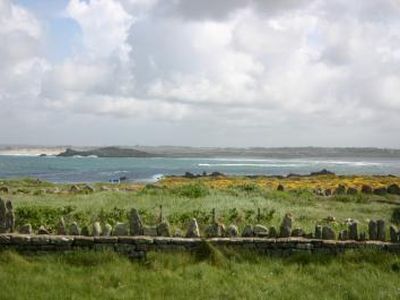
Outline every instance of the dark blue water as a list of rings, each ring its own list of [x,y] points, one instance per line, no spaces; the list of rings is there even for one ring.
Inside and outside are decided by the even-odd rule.
[[[338,174],[386,174],[400,175],[400,159],[364,159],[360,158],[338,159],[262,159],[240,158],[78,158],[15,156],[0,156],[0,178],[33,177],[54,182],[104,182],[125,176],[128,181],[153,181],[161,175],[181,175],[188,171],[193,173],[212,172],[216,171],[232,175],[286,175],[290,173],[306,174],[326,168]]]

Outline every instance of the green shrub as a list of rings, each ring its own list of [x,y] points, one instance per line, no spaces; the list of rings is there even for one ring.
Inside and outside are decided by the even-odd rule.
[[[173,188],[172,193],[182,197],[193,198],[198,198],[207,196],[209,193],[209,189],[205,186],[201,184],[197,183],[193,184],[188,184]]]

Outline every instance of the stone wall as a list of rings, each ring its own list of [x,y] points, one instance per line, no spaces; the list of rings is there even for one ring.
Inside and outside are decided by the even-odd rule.
[[[0,250],[14,250],[25,253],[41,253],[59,251],[67,251],[86,250],[101,251],[108,250],[117,252],[128,256],[132,258],[144,258],[149,251],[184,251],[193,252],[207,242],[214,246],[219,247],[231,248],[238,250],[249,250],[268,255],[288,255],[299,252],[316,253],[339,254],[351,249],[360,250],[374,249],[372,250],[392,252],[400,254],[400,243],[396,243],[379,241],[355,241],[349,240],[345,241],[297,238],[292,237],[288,238],[278,238],[274,239],[268,238],[210,238],[206,239],[196,238],[159,237],[137,236],[118,236],[102,237],[42,235],[8,234],[0,234]]]

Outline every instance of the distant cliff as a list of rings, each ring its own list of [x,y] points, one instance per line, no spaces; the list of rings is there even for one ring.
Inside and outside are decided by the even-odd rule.
[[[86,156],[109,157],[153,157],[156,155],[145,152],[133,149],[129,149],[116,147],[105,147],[103,148],[98,148],[90,150],[80,151],[75,150],[68,148],[63,152],[59,153],[57,156],[63,157],[82,156]]]

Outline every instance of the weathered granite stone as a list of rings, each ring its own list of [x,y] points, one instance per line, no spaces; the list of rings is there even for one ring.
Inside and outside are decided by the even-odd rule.
[[[397,228],[393,225],[391,225],[389,231],[390,229],[390,238],[391,242],[395,243],[399,241],[398,239],[398,235]]]
[[[269,229],[269,237],[272,238],[276,238],[278,237],[278,233],[276,228],[274,227],[276,226],[271,226]]]
[[[229,225],[226,231],[227,236],[230,237],[237,237],[239,234],[238,227],[236,225],[232,224],[230,225]]]
[[[86,193],[91,193],[95,192],[95,188],[92,186],[88,184],[85,184],[82,188],[81,190],[85,192]]]
[[[268,237],[268,228],[260,224],[256,224],[258,225],[255,225],[253,231],[255,236],[258,237]]]
[[[144,225],[143,228],[143,235],[148,236],[157,236],[157,227],[155,226],[148,226]]]
[[[15,214],[14,214],[12,202],[9,200],[7,200],[6,203],[6,210],[7,208],[6,215],[6,231],[9,232],[14,232],[15,226]]]
[[[292,229],[293,217],[290,213],[287,213],[284,217],[282,222],[280,226],[280,230],[279,235],[281,237],[290,237]]]
[[[205,233],[207,237],[223,237],[225,234],[225,228],[224,224],[218,222],[214,222],[216,223],[211,224],[205,229]]]
[[[365,185],[362,185],[361,190],[362,193],[368,194],[372,194],[373,192],[373,188],[371,186],[367,185],[363,184]]]
[[[390,194],[400,195],[400,187],[396,184],[392,184],[388,186],[387,191]]]
[[[241,235],[243,237],[253,237],[254,235],[253,226],[249,224],[248,225],[244,225],[246,226],[244,227]]]
[[[284,191],[284,186],[281,184],[279,184],[277,188],[277,191]]]
[[[315,226],[314,237],[316,239],[322,239],[322,227],[321,225],[317,225]]]
[[[140,217],[139,213],[137,209],[133,208],[130,212],[129,222],[131,235],[143,235],[143,224]]]
[[[334,240],[336,239],[336,235],[334,231],[331,227],[325,226],[323,226],[322,231],[322,239],[327,240]]]
[[[369,239],[370,240],[376,240],[378,239],[378,235],[377,222],[373,220],[370,220],[368,225]]]
[[[58,224],[57,225],[57,234],[60,235],[66,235],[66,227],[65,222],[63,217],[61,217]]]
[[[387,191],[386,187],[378,187],[380,188],[375,188],[373,191],[374,194],[377,195],[383,196],[384,195],[388,192]]]
[[[76,222],[75,222],[71,223],[71,224],[69,228],[69,234],[72,235],[76,235],[76,236],[80,235],[81,231],[80,228]]]
[[[38,230],[38,234],[41,235],[46,235],[50,234],[49,230],[44,227],[44,225],[41,225]]]
[[[99,222],[94,222],[92,228],[93,226],[92,231],[92,235],[95,236],[101,236],[102,234],[102,230],[101,226]]]
[[[103,232],[102,236],[108,237],[111,236],[112,232],[112,227],[111,225],[107,223],[107,224],[104,225]]]
[[[29,224],[25,224],[21,226],[19,232],[22,234],[32,234],[32,228],[31,224],[27,223]]]
[[[377,239],[381,241],[385,241],[386,236],[385,221],[383,220],[378,220],[377,223]]]
[[[355,195],[359,192],[358,191],[357,189],[353,187],[349,187],[347,190],[347,194],[350,195]]]
[[[292,237],[303,237],[305,234],[304,230],[300,228],[297,228],[293,229],[293,230],[291,234]]]
[[[163,221],[157,225],[157,234],[158,236],[169,237],[171,236],[170,231],[170,227],[168,222],[167,221]]]
[[[69,191],[72,193],[76,193],[81,191],[81,190],[78,185],[72,185]]]
[[[6,222],[6,216],[7,210],[6,205],[6,201],[1,198],[0,199],[0,233],[5,233],[7,231]]]
[[[113,232],[112,233],[113,236],[125,236],[129,235],[129,229],[127,224],[123,223],[117,223],[114,228]]]
[[[352,240],[358,240],[358,226],[357,222],[352,222],[354,223],[349,224],[348,228],[349,234],[349,239]]]
[[[190,222],[186,233],[186,237],[191,238],[196,238],[200,237],[200,234],[198,224],[196,219],[194,217]]]
[[[339,184],[337,188],[335,190],[335,194],[337,195],[341,195],[346,194],[346,186],[342,184]]]

